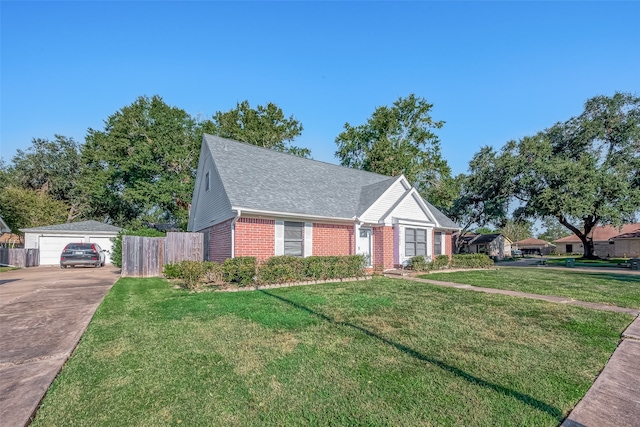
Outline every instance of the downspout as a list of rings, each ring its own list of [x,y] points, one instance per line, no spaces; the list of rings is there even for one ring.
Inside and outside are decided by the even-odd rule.
[[[235,225],[241,215],[241,209],[238,209],[236,215],[233,219],[231,225],[231,258],[235,258]]]

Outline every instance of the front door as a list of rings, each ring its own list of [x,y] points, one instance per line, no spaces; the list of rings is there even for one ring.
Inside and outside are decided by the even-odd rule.
[[[371,255],[372,249],[372,228],[367,228],[361,227],[359,230],[359,235],[357,241],[357,254],[365,256],[365,262],[367,266],[372,266],[372,259]]]

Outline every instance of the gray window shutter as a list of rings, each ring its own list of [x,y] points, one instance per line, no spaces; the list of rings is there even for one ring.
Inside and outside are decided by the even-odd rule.
[[[312,256],[313,234],[313,223],[306,222],[304,225],[304,257]]]
[[[275,220],[275,254],[276,256],[284,254],[284,221],[280,220]]]

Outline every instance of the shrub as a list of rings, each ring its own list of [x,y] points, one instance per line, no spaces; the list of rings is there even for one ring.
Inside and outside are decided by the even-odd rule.
[[[212,283],[219,284],[224,283],[224,272],[223,265],[219,263],[206,261],[208,262],[204,262],[204,275],[203,280],[207,283]]]
[[[428,271],[430,268],[430,264],[424,256],[415,256],[411,258],[410,258],[408,266],[413,270],[416,271]]]
[[[435,261],[432,263],[433,269],[445,269],[449,266],[450,260],[449,256],[447,255],[440,255],[436,256]]]
[[[274,283],[281,283],[301,281],[305,278],[305,264],[302,258],[291,256],[274,256],[269,259],[260,265],[258,269],[258,279],[260,283],[265,283],[269,284]]]
[[[229,283],[236,283],[240,286],[245,286],[254,282],[255,280],[257,270],[256,267],[256,257],[237,257],[235,258],[230,258],[225,260],[222,267],[223,273],[223,281]]]
[[[487,268],[493,266],[494,262],[485,254],[457,254],[452,256],[451,265],[452,268]]]
[[[199,261],[181,261],[177,263],[165,265],[163,273],[164,272],[165,276],[182,280],[185,287],[190,290],[197,289],[198,283],[204,276],[207,268],[206,263]]]
[[[113,243],[112,251],[111,255],[112,263],[119,268],[122,268],[122,239],[124,235],[134,236],[153,237],[162,237],[166,236],[166,233],[150,228],[142,227],[140,228],[124,229],[120,231],[116,237],[111,239]]]

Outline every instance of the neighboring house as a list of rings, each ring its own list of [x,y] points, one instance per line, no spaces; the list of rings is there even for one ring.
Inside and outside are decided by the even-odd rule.
[[[614,257],[633,258],[640,258],[640,224],[638,224],[638,229],[634,231],[618,235],[610,239],[610,242],[613,242],[614,250]]]
[[[221,261],[230,257],[251,256],[264,260],[276,255],[290,255],[299,256],[364,254],[370,266],[389,270],[416,255],[432,256],[452,253],[451,234],[460,228],[420,196],[404,176],[390,177],[303,158],[206,134],[202,144],[188,227],[189,231],[205,233],[209,260]]]
[[[116,237],[121,228],[96,221],[90,220],[81,222],[61,224],[31,228],[20,229],[25,235],[25,249],[35,248],[40,250],[40,265],[54,265],[59,264],[61,252],[68,243],[78,242],[91,243],[96,243],[103,249],[107,251],[106,256],[106,262],[111,263],[112,238]]]
[[[11,248],[21,246],[23,242],[20,236],[16,234],[12,234],[10,229],[0,215],[0,247]]]
[[[632,236],[629,241],[624,238],[618,239],[619,236],[640,231],[640,222],[633,224],[624,224],[620,229],[609,225],[596,227],[593,233],[594,251],[595,255],[605,258],[631,256],[626,250],[634,247],[634,239]],[[557,247],[556,250],[559,254],[584,254],[584,249],[581,241],[575,234],[554,241]]]
[[[552,253],[556,248],[556,246],[549,242],[540,239],[532,238],[527,238],[514,243],[515,249],[521,250],[523,254],[531,254],[548,255]]]
[[[461,242],[460,247],[460,253],[482,253],[500,260],[506,258],[510,258],[512,255],[512,242],[506,237],[498,233],[496,234],[483,234],[467,233],[460,238]]]

